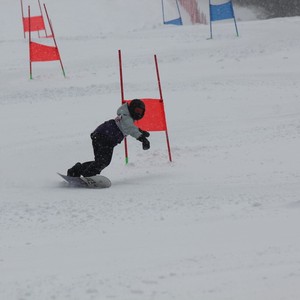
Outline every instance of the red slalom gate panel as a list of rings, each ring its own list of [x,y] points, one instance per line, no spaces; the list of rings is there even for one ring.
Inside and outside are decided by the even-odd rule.
[[[28,31],[34,32],[38,32],[39,37],[40,37],[39,33],[40,31],[44,31],[45,33],[45,37],[49,37],[47,34],[46,28],[45,24],[42,10],[40,2],[40,0],[38,0],[39,9],[40,11],[40,15],[35,16],[31,16],[25,17],[24,15],[23,2],[24,1],[20,0],[21,4],[22,21],[23,25],[23,30],[24,38],[26,38],[26,32],[30,32]]]
[[[144,102],[146,108],[144,117],[140,120],[135,122],[136,126],[137,126],[143,130],[148,131],[165,131],[167,128],[166,120],[164,110],[164,104],[162,100],[161,99],[145,98],[140,99]],[[131,100],[126,100],[123,102],[129,102],[130,104]]]
[[[44,20],[42,16],[34,16],[30,18],[30,29],[32,32],[35,31],[45,30],[45,25]],[[24,32],[29,32],[29,19],[28,17],[24,17],[23,20]]]
[[[60,57],[59,52],[56,46],[49,46],[40,44],[33,42],[31,42],[30,45],[30,58],[31,62],[35,62],[50,61],[60,60]]]

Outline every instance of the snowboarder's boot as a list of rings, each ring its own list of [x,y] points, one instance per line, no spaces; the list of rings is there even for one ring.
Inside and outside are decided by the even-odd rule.
[[[82,168],[82,166],[80,162],[79,162],[75,164],[72,168],[68,169],[67,174],[68,176],[75,177],[80,177]]]

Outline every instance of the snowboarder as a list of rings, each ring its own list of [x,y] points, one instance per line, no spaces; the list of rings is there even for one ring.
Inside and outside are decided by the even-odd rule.
[[[140,141],[144,150],[148,150],[150,147],[150,143],[147,138],[151,135],[149,132],[139,129],[134,123],[134,121],[142,119],[145,113],[145,103],[139,99],[135,99],[128,103],[123,104],[117,111],[117,117],[107,121],[98,126],[91,134],[92,144],[95,158],[94,161],[90,161],[82,163],[78,162],[66,172],[68,176],[77,177],[83,176],[84,177],[90,177],[101,173],[101,171],[109,165],[112,158],[114,147],[121,143],[126,136],[130,135]]]

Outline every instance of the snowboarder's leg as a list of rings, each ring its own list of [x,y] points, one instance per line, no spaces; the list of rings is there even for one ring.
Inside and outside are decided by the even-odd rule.
[[[92,138],[92,143],[95,157],[95,161],[90,161],[82,163],[76,163],[72,168],[68,169],[67,174],[69,176],[76,177],[80,177],[81,175],[85,177],[89,177],[94,176],[101,173],[102,170],[110,164],[112,158],[114,146],[107,139],[107,137],[99,135],[93,135]]]
[[[111,161],[114,147],[109,145],[103,144],[99,142],[93,141],[93,145],[95,157],[95,161],[91,163],[85,168],[82,169],[81,175],[85,177],[89,177],[94,176],[101,173],[101,171],[109,165]]]
[[[83,169],[83,171],[81,173],[82,176],[85,177],[89,177],[94,176],[98,174],[102,171],[100,168],[98,168],[94,160],[87,168]]]

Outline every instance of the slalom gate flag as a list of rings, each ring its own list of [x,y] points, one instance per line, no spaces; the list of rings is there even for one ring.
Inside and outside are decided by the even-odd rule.
[[[136,126],[146,131],[164,131],[168,128],[167,127],[164,109],[164,104],[162,100],[161,99],[145,98],[140,99],[144,102],[146,108],[144,117],[142,119],[135,122]],[[129,103],[132,101],[128,100],[124,101]]]
[[[46,8],[46,5],[44,3],[44,7],[47,17],[48,21],[51,31],[51,36],[48,36],[53,39],[54,45],[55,46],[50,46],[39,43],[33,42],[31,38],[31,22],[32,18],[30,16],[30,6],[28,6],[29,32],[29,50],[30,72],[30,79],[32,79],[32,62],[36,62],[59,61],[62,69],[63,74],[65,77],[65,73],[61,58],[59,52],[54,33],[52,25]]]
[[[166,25],[170,25],[168,24],[175,25],[183,25],[180,11],[179,7],[178,0],[175,0],[176,5],[178,14],[180,16],[177,18],[166,21],[165,19],[165,15],[164,0],[161,0],[162,7],[163,23]]]
[[[25,17],[24,14],[23,4],[23,0],[20,0],[21,6],[22,20],[23,26],[23,30],[24,38],[26,38],[26,32],[30,32],[28,31],[34,32],[38,31],[38,35],[40,38],[40,31],[44,31],[45,33],[45,37],[48,37],[45,24],[42,10],[40,2],[40,0],[38,0],[39,9],[40,11],[40,15],[35,16],[31,16]]]
[[[223,4],[217,5],[210,5],[210,15],[211,21],[215,21],[229,19],[234,18],[232,3],[231,1],[228,2]]]
[[[44,20],[42,16],[32,16],[30,20],[30,29],[32,32],[35,31],[45,30],[45,25]],[[28,17],[24,17],[23,20],[24,32],[29,32],[29,19]]]
[[[60,57],[59,52],[56,46],[49,46],[33,42],[30,42],[30,61],[33,62],[51,61],[60,60]]]
[[[212,4],[210,0],[209,6],[210,14],[210,27],[211,39],[212,37],[212,22],[217,21],[229,19],[233,19],[234,21],[236,32],[237,36],[239,36],[235,17],[233,7],[232,1],[231,0],[225,3],[216,5],[217,4]]]
[[[167,21],[164,21],[164,24],[167,25],[183,25],[181,17],[179,18]]]
[[[141,120],[135,121],[135,125],[139,128],[146,131],[164,131],[166,136],[166,140],[168,151],[169,161],[172,162],[172,158],[170,145],[167,126],[166,117],[163,98],[159,72],[157,58],[156,54],[154,56],[155,65],[156,71],[157,79],[160,98],[139,98],[144,102],[145,106],[145,114]],[[123,73],[122,68],[122,63],[121,50],[119,50],[119,65],[120,77],[121,99],[121,103],[130,103],[132,100],[125,100],[124,95]],[[126,137],[124,141],[125,151],[125,163],[128,164],[128,145]]]

